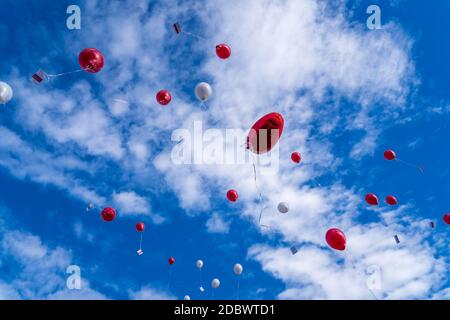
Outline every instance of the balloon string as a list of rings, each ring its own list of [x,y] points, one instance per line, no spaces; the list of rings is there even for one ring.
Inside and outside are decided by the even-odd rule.
[[[206,41],[206,38],[204,38],[198,35],[187,31],[181,30],[181,33],[191,36],[195,37],[196,38],[201,40]]]
[[[86,69],[79,69],[77,70],[72,71],[56,74],[47,74],[47,77],[52,78],[54,77],[58,77],[66,75],[80,72],[88,70]]]
[[[169,267],[169,279],[167,288],[168,292],[170,289],[172,274],[172,269],[170,265]]]
[[[141,250],[142,249],[143,235],[143,231],[140,236],[140,242],[139,249]]]
[[[260,209],[259,219],[258,221],[259,225],[261,225],[262,215],[264,210],[263,203],[263,197],[261,192],[258,186],[257,179],[257,174],[254,156],[253,157],[253,164],[254,180],[255,186],[257,191],[259,195]]]
[[[424,173],[424,169],[420,166],[418,166],[414,164],[410,163],[398,158],[396,158],[396,160],[406,165],[414,168],[419,169],[419,170],[423,175]]]
[[[237,287],[237,300],[240,300],[240,276],[238,276]]]

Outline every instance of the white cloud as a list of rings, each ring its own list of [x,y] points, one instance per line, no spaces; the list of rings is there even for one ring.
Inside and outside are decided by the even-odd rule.
[[[211,233],[218,233],[225,234],[229,232],[230,226],[230,222],[225,221],[221,216],[219,213],[213,213],[213,215],[208,219],[206,223],[207,231]]]
[[[129,215],[146,214],[150,214],[150,206],[146,199],[140,196],[134,192],[121,192],[117,193],[113,193],[113,200],[118,209],[122,215]]]
[[[165,292],[160,290],[155,289],[149,286],[145,286],[140,289],[141,290],[135,291],[130,291],[129,294],[130,299],[137,300],[176,300],[177,298],[171,294]]]
[[[60,247],[52,248],[45,245],[38,236],[26,232],[3,229],[3,234],[0,239],[0,243],[3,254],[2,258],[12,257],[18,264],[17,272],[13,278],[8,280],[7,284],[0,282],[0,296],[11,299],[104,299],[105,296],[91,288],[88,281],[82,277],[82,281],[81,290],[70,290],[66,288],[66,268],[72,264],[70,252]]]

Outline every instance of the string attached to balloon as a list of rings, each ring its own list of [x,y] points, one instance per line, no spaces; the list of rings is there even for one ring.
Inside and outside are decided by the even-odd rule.
[[[182,29],[181,26],[178,22],[176,22],[173,24],[173,28],[175,32],[177,35],[182,34],[183,34],[194,37],[200,40],[206,41],[207,40],[203,37],[197,34],[189,32],[190,31],[185,31],[183,27]]]
[[[389,161],[397,161],[406,165],[410,167],[412,167],[419,170],[423,175],[425,170],[425,169],[423,165],[417,165],[403,160],[398,158],[396,152],[393,150],[389,149],[384,152],[384,158]]]
[[[196,264],[196,265],[199,270],[200,286],[199,288],[201,292],[204,292],[203,283],[202,269],[204,264],[202,260],[198,260]]]
[[[234,265],[233,270],[235,274],[237,277],[237,300],[239,300],[240,296],[240,281],[241,275],[243,271],[243,266],[240,264],[238,263]]]
[[[80,72],[85,71],[89,73],[97,73],[103,68],[104,64],[104,58],[102,54],[98,49],[92,48],[88,48],[80,52],[78,60],[79,64],[81,68],[71,71],[61,73],[57,74],[49,74],[44,71],[40,69],[31,76],[31,80],[36,84],[40,84],[44,82],[48,81],[53,78],[60,77]]]
[[[216,55],[221,59],[224,60],[228,59],[231,55],[231,50],[230,46],[224,43],[222,43],[215,46]],[[202,36],[198,35],[198,34],[183,30],[185,29],[181,27],[181,26],[179,22],[175,22],[173,25],[173,29],[177,35],[184,34],[188,36],[196,38],[202,41],[203,41],[207,42],[208,40]]]
[[[140,233],[140,237],[139,250],[138,248],[137,253],[140,257],[144,252],[142,249],[143,235],[145,228],[145,226],[143,222],[138,222],[136,225],[136,230]]]
[[[168,260],[169,266],[169,277],[168,281],[167,290],[170,290],[171,283],[172,277],[172,266],[175,262],[175,259],[172,257],[171,256]]]

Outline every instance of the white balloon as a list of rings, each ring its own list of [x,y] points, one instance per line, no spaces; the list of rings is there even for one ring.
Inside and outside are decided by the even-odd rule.
[[[280,202],[278,205],[278,210],[279,212],[284,214],[288,212],[289,210],[289,205],[285,202]]]
[[[200,269],[201,270],[203,266],[203,264],[204,264],[202,260],[198,260],[196,264],[198,269]]]
[[[240,275],[241,275],[243,271],[243,267],[242,265],[238,263],[239,264],[235,264],[233,269],[235,274],[239,276]]]
[[[220,285],[220,280],[216,278],[212,280],[211,285],[213,289],[217,289]]]
[[[0,104],[5,104],[9,102],[12,99],[13,95],[13,91],[11,87],[7,83],[0,81]]]
[[[195,88],[195,94],[196,96],[199,100],[204,102],[205,101],[212,95],[212,89],[210,85],[208,83],[204,82],[200,82]]]
[[[187,296],[184,296],[184,300],[191,300],[190,296],[189,295],[185,295]]]

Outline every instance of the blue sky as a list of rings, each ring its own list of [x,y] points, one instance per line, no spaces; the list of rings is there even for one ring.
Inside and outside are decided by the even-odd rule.
[[[217,276],[222,284],[214,293],[216,300],[237,298],[237,277],[232,273],[235,262],[244,265],[239,297],[247,299],[374,299],[449,299],[450,291],[448,279],[449,229],[441,219],[448,210],[448,141],[450,46],[447,40],[449,5],[446,1],[312,1],[147,1],[111,2],[103,1],[71,2],[42,1],[38,3],[26,1],[6,1],[0,23],[0,80],[11,84],[15,98],[0,109],[0,299],[181,299],[187,294],[193,299],[212,299],[210,281]],[[175,165],[171,159],[172,133],[181,127],[192,131],[193,121],[202,121],[204,128],[247,130],[259,117],[274,110],[285,116],[285,129],[276,151],[280,163],[276,173],[257,176],[264,198],[264,219],[274,229],[273,233],[258,227],[259,204],[251,164]],[[105,68],[98,74],[77,73],[36,86],[28,79],[39,67],[51,74],[78,69],[77,54],[86,47],[97,47],[105,56]],[[324,239],[326,229],[339,226],[346,234],[349,245],[344,253],[329,250]],[[399,207],[368,208],[363,199],[367,192],[374,192],[382,199],[391,193],[399,199]],[[366,8],[373,3],[381,7],[383,29],[370,31],[366,28]],[[214,92],[204,111],[196,100],[193,89],[200,80],[211,83]],[[374,293],[367,290],[365,269],[373,264],[381,267],[381,289]],[[67,290],[65,268],[74,264],[81,268],[82,290]],[[81,30],[66,29],[66,7],[77,3],[81,9]],[[402,160],[425,167],[424,175],[409,165],[383,160],[383,151],[392,147]],[[174,101],[166,107],[157,106],[153,96],[162,88],[170,90]],[[215,57],[214,45],[224,42],[231,46],[232,56],[227,61]],[[111,224],[102,222],[99,210],[105,206],[114,206],[119,214]],[[139,236],[133,227],[138,220],[146,222],[142,256],[137,255]],[[172,33],[171,24],[176,21],[187,31],[201,34],[204,40]],[[229,188],[238,190],[240,197],[236,204],[227,203],[225,195]],[[290,211],[285,215],[276,214],[276,205],[283,200],[289,203]],[[290,163],[290,154],[297,149],[304,159],[298,167]],[[201,276],[194,263],[201,258],[205,263]],[[300,252],[293,257],[288,249],[295,242]],[[87,213],[85,207],[92,201],[97,208]],[[177,262],[169,268],[167,259],[173,255]],[[393,235],[399,234],[402,243],[396,246]],[[436,230],[429,229],[429,220],[437,223]],[[200,292],[200,275],[206,292]],[[173,271],[169,287],[169,269]]]

